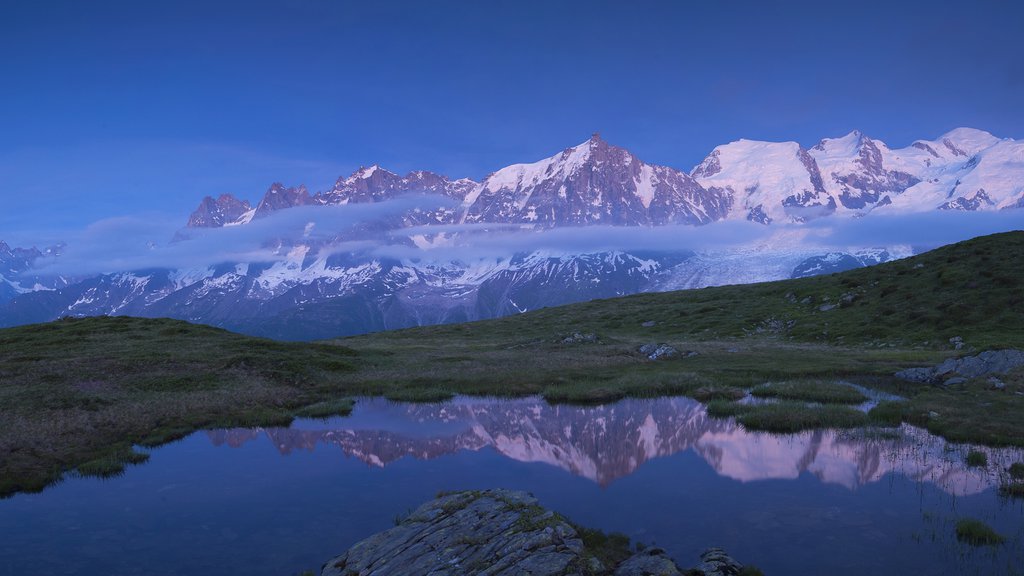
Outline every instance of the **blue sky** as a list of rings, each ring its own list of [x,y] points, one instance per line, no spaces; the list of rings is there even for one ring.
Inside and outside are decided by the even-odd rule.
[[[8,2],[0,23],[0,175],[3,181],[0,239],[48,238],[109,216],[144,215],[183,223],[202,196],[228,192],[256,201],[273,180],[321,189],[359,166],[379,163],[395,171],[422,169],[477,178],[508,164],[535,160],[582,141],[595,131],[651,162],[689,169],[716,145],[740,138],[798,141],[806,145],[856,128],[898,147],[963,125],[985,129],[1001,137],[1024,138],[1024,10],[1015,2],[551,2],[348,2],[321,0],[218,2],[63,2]]]

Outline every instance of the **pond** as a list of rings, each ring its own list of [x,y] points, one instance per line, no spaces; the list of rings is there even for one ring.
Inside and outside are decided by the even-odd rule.
[[[770,575],[1015,574],[1024,568],[1024,500],[1001,498],[996,490],[1010,463],[1024,460],[1021,449],[986,449],[988,466],[971,468],[964,464],[968,446],[952,445],[911,426],[885,431],[816,431],[786,436],[749,432],[729,420],[709,418],[701,404],[685,398],[630,400],[598,407],[552,406],[539,399],[458,398],[443,404],[402,404],[379,399],[361,399],[350,417],[325,420],[298,420],[290,428],[217,430],[198,433],[153,451],[150,461],[114,479],[72,478],[39,494],[22,494],[0,502],[0,574],[288,575],[313,570],[357,541],[382,530],[439,491],[499,487],[531,491],[542,503],[583,525],[623,533],[640,542],[662,546],[683,566],[694,565],[703,548],[720,545],[741,561],[757,565]],[[954,526],[964,516],[982,520],[1008,539],[1002,546],[975,548],[957,541]]]

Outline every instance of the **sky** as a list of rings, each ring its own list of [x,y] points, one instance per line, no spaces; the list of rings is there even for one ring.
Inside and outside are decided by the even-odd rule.
[[[0,239],[30,244],[33,237],[52,238],[111,217],[183,223],[202,197],[228,192],[255,202],[275,180],[320,191],[360,166],[378,163],[398,173],[421,168],[457,177],[479,178],[510,163],[534,161],[585,140],[594,132],[650,162],[688,170],[717,145],[738,139],[794,140],[806,145],[856,129],[898,148],[962,125],[984,129],[1000,137],[1024,138],[1024,8],[1020,2],[500,2],[345,2],[336,0],[246,1],[36,1],[6,3],[0,22],[0,132]]]

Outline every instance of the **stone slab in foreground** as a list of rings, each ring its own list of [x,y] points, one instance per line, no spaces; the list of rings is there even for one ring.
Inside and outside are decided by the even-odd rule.
[[[607,566],[598,559],[594,550],[588,550],[577,530],[558,514],[541,508],[534,497],[524,492],[500,490],[458,492],[444,495],[423,505],[393,528],[372,536],[356,544],[345,553],[329,561],[322,570],[322,576],[397,576],[420,575],[443,576],[481,575],[498,576],[528,575],[535,576],[605,575],[612,576],[671,576],[701,574],[724,576],[739,574],[743,566],[718,549],[710,549],[702,555],[702,565],[691,571],[682,570],[659,548],[648,548],[634,554],[614,566]]]

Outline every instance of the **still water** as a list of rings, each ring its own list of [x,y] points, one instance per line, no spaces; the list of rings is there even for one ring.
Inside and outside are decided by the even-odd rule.
[[[582,524],[627,535],[638,541],[663,547],[684,566],[693,565],[703,547],[722,546],[741,561],[759,565],[768,575],[1024,574],[1024,501],[999,498],[996,489],[1010,462],[1024,461],[1024,451],[988,449],[988,468],[970,468],[963,464],[967,446],[953,446],[908,425],[890,434],[822,431],[783,436],[748,432],[730,420],[709,419],[699,403],[681,398],[630,400],[599,407],[550,406],[540,399],[505,400],[461,398],[442,404],[401,404],[378,399],[361,400],[350,418],[297,421],[291,428],[218,430],[200,433],[153,451],[149,462],[111,480],[72,478],[42,493],[0,501],[0,575],[288,575],[315,568],[357,541],[393,525],[394,520],[441,491],[501,487],[530,491],[545,505]],[[956,541],[953,524],[961,517],[980,518],[1009,539],[1000,547],[974,548]]]

